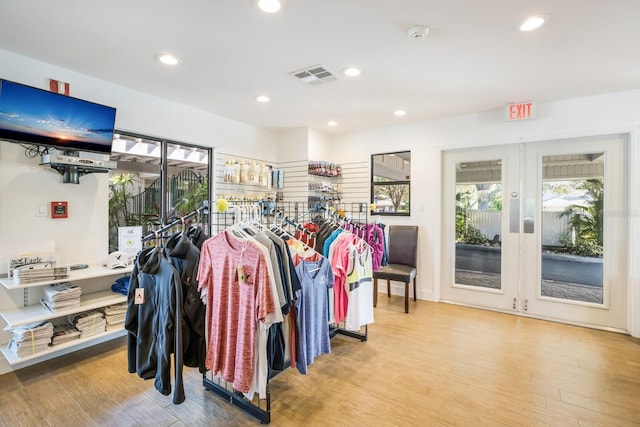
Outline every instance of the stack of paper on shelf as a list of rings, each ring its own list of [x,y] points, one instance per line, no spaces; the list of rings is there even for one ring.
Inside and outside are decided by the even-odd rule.
[[[51,310],[70,307],[76,307],[80,305],[81,289],[80,287],[69,283],[59,283],[57,284],[53,284],[43,288],[45,296],[41,301],[44,306]]]
[[[122,303],[105,307],[103,310],[106,323],[106,330],[109,331],[123,328],[127,309],[127,302]]]
[[[14,268],[12,276],[14,284],[25,284],[43,281],[64,279],[68,277],[68,267],[55,267],[54,263],[46,262],[48,263],[40,263],[30,264]]]
[[[53,335],[51,343],[52,347],[53,346],[74,340],[80,339],[81,333],[74,325],[70,324],[62,324],[54,327],[53,331]]]
[[[21,358],[47,350],[52,338],[54,327],[50,322],[40,322],[12,329],[12,336],[8,345],[8,349]]]
[[[76,328],[81,331],[81,338],[88,338],[105,332],[106,328],[106,322],[103,313],[96,310],[91,310],[89,311],[68,316],[68,320],[75,325]]]

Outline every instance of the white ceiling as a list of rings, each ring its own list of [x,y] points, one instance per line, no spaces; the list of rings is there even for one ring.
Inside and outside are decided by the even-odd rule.
[[[0,0],[0,48],[260,127],[276,130],[307,126],[330,133],[343,132],[503,108],[509,102],[529,101],[542,102],[640,88],[640,2],[636,0],[392,0],[288,0],[285,10],[278,15],[267,15],[254,8],[252,0],[117,0],[105,1],[69,0]],[[362,76],[309,87],[287,75],[291,72],[321,63],[335,72],[353,64],[363,68]],[[551,15],[550,23],[531,33],[515,32],[516,22],[533,13]],[[179,56],[183,62],[175,68],[159,65],[153,55],[167,51]],[[407,28],[420,24],[430,27],[430,34],[420,41],[409,38]],[[265,105],[254,102],[255,95],[267,93],[273,101]],[[396,117],[391,113],[398,108],[408,111],[405,117]],[[329,119],[339,122],[336,128],[327,127]]]

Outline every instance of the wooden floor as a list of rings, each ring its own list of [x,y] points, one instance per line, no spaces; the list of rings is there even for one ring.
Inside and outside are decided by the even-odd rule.
[[[332,354],[319,357],[304,377],[291,369],[272,380],[271,426],[436,426],[441,425],[488,426],[640,426],[640,340],[622,335],[450,305],[419,301],[410,305],[410,314],[404,314],[402,297],[385,298],[381,294],[367,343],[339,336],[332,340]],[[28,368],[0,377],[0,426],[87,426],[91,425],[196,426],[256,426],[258,422],[202,387],[202,377],[193,369],[185,372],[186,403],[173,405],[170,398],[155,391],[152,384],[126,372],[126,348],[119,340]]]

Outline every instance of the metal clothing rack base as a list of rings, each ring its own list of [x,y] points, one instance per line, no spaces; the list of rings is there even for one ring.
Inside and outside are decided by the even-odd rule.
[[[368,339],[368,325],[364,325],[365,329],[364,334],[363,332],[359,332],[347,330],[336,326],[331,326],[329,331],[330,333],[330,339],[337,335],[342,335],[357,339],[358,339],[362,342],[366,342]]]
[[[215,381],[209,378],[205,374],[203,377],[203,385],[205,389],[211,391],[231,404],[237,407],[249,415],[259,420],[263,424],[269,424],[271,420],[270,395],[269,382],[266,386],[266,399],[253,398],[258,401],[258,405],[248,399],[240,392],[229,388],[229,383],[219,378]],[[265,401],[264,409],[260,404],[261,399]]]

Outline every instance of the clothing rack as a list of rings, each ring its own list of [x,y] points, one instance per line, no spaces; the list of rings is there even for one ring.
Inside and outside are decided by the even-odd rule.
[[[364,332],[356,332],[347,330],[337,325],[330,325],[330,337],[332,338],[338,334],[357,339],[363,342],[368,340],[368,326],[364,325]],[[286,223],[292,226],[297,230],[307,233],[311,237],[315,237],[316,232],[310,232],[296,221],[285,216],[281,219]],[[324,210],[339,221],[343,221],[352,224],[351,220],[341,217],[337,212],[331,212]],[[276,211],[276,215],[285,215],[280,211]]]
[[[287,369],[288,361],[284,370],[269,372],[268,380],[266,386],[266,394],[261,400],[257,392],[251,401],[242,393],[234,389],[232,385],[218,377],[214,377],[210,372],[203,375],[203,385],[205,389],[211,391],[246,413],[257,419],[263,424],[269,424],[271,419],[271,405],[270,380]],[[276,224],[280,220],[282,225],[293,227],[297,231],[315,235],[298,222],[306,216],[311,214],[310,210],[301,211],[302,203],[296,202],[293,206],[284,204],[267,209],[259,201],[257,205],[261,208],[261,214],[254,216],[252,220],[259,221],[268,228]],[[212,224],[212,230],[222,231],[237,222],[237,216],[242,216],[242,205],[232,205],[227,212],[214,213],[214,220]],[[337,325],[329,325],[329,335],[331,339],[337,335],[342,335],[365,342],[368,338],[368,325],[364,325],[364,332],[349,331]],[[361,203],[359,211],[365,215],[365,224],[368,210],[360,208],[366,205]],[[329,210],[324,210],[327,215]],[[290,234],[295,236],[295,231]],[[291,219],[292,214],[296,216]]]
[[[164,225],[143,237],[142,242],[147,242],[153,239],[157,241],[162,237],[164,232],[172,229],[178,226],[186,227],[186,221],[194,217],[201,218],[199,216],[208,214],[209,207],[207,202],[205,201],[201,207],[192,211],[191,212]]]

